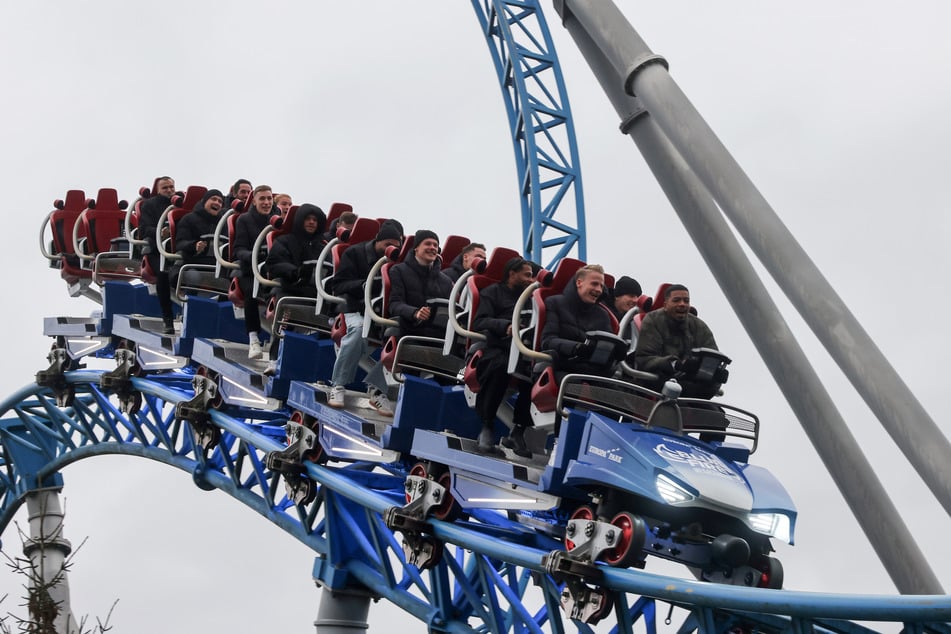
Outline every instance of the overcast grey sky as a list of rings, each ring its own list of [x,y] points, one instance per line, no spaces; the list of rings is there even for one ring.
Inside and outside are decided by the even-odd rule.
[[[409,231],[422,227],[516,248],[521,234],[513,159],[494,71],[469,2],[172,2],[160,4],[110,1],[4,3],[0,8],[0,82],[4,89],[0,168],[6,182],[8,221],[0,240],[11,288],[23,289],[5,313],[8,359],[0,387],[5,395],[31,381],[50,345],[41,333],[44,315],[86,315],[95,307],[85,299],[69,299],[56,271],[47,270],[35,244],[40,221],[67,189],[113,186],[129,200],[158,174],[171,174],[179,183],[225,188],[239,176],[291,193],[296,202],[350,201],[359,213],[400,217]],[[949,426],[941,404],[951,343],[943,323],[949,239],[947,149],[951,144],[951,42],[945,34],[951,10],[941,1],[844,3],[725,1],[716,2],[623,3],[622,8],[651,48],[668,59],[672,74],[947,434]],[[147,461],[111,457],[77,463],[65,470],[68,538],[90,537],[71,577],[75,611],[103,614],[117,596],[116,632],[312,631],[318,596],[310,580],[313,553],[223,494],[197,491],[186,474]],[[893,587],[746,336],[630,140],[618,133],[616,115],[555,18],[549,14],[574,111],[586,195],[589,261],[638,278],[647,290],[666,280],[686,283],[698,308],[733,361],[725,400],[760,414],[763,432],[754,461],[771,469],[789,489],[800,510],[796,547],[778,546],[789,589],[891,594]],[[946,589],[951,588],[951,523],[787,302],[774,294]],[[370,631],[383,631],[382,606],[373,606]],[[19,579],[0,576],[0,588],[17,596]],[[8,530],[4,546],[16,547]]]

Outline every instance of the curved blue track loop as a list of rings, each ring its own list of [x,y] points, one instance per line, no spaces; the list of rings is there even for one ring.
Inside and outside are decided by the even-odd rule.
[[[139,409],[130,415],[120,412],[116,397],[98,389],[100,372],[78,371],[65,375],[76,395],[72,407],[58,407],[49,389],[29,385],[0,404],[0,434],[3,470],[0,476],[0,529],[7,525],[28,491],[43,486],[62,486],[59,470],[80,459],[103,454],[135,455],[169,464],[191,474],[199,487],[220,489],[264,516],[318,553],[314,576],[333,588],[362,588],[393,603],[427,624],[433,632],[591,632],[591,627],[567,620],[559,608],[560,587],[544,570],[541,559],[555,544],[493,512],[454,524],[432,521],[431,534],[446,547],[440,565],[424,572],[405,562],[400,537],[385,526],[383,512],[404,502],[403,473],[372,471],[370,465],[358,463],[341,466],[306,465],[306,473],[319,487],[315,501],[297,506],[287,499],[279,476],[265,468],[265,454],[284,448],[283,419],[277,415],[241,412],[242,419],[212,409],[210,421],[223,430],[220,444],[207,454],[194,444],[189,426],[174,418],[174,404],[191,397],[191,374],[177,373],[132,380],[132,387],[142,396]],[[690,610],[684,628],[726,632],[740,620],[762,631],[870,631],[841,619],[905,622],[914,631],[951,632],[946,625],[924,626],[951,620],[951,597],[830,595],[721,586],[602,566],[603,586],[615,592],[615,632],[631,632],[639,619],[651,633],[656,630],[656,599]]]
[[[586,260],[583,193],[577,145],[564,80],[548,27],[537,0],[510,1],[502,0],[471,0],[489,47],[501,86],[514,147],[522,208],[523,248],[524,255],[550,269],[561,259],[577,248],[574,258]]]

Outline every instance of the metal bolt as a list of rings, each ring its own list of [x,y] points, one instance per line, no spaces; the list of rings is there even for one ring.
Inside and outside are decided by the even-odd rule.
[[[588,521],[585,526],[585,536],[590,538],[594,534],[596,526],[595,522],[591,521]]]
[[[576,531],[576,524],[572,523],[569,523],[566,528],[566,533],[569,537],[573,537],[575,535]]]
[[[615,536],[616,536],[614,531],[608,531],[605,535],[605,540],[608,545],[609,545],[613,544],[615,540]]]

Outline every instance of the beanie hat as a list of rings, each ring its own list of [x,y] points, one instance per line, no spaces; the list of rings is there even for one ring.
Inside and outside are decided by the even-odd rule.
[[[642,293],[642,289],[639,283],[633,278],[626,276],[622,276],[616,283],[614,287],[614,294],[616,298],[623,295],[629,295],[640,296]]]
[[[430,230],[424,229],[420,229],[415,233],[414,240],[414,246],[420,245],[424,240],[428,239],[432,239],[439,243],[439,239],[436,233]]]
[[[374,240],[377,242],[388,239],[401,240],[403,236],[401,230],[394,222],[388,220],[383,222],[380,226],[377,234]]]
[[[224,197],[221,191],[217,189],[210,189],[204,194],[200,201],[199,206],[204,207],[205,203],[213,197],[216,196],[224,200]]]

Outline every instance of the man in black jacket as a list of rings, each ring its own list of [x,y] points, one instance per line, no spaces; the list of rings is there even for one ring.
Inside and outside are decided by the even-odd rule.
[[[507,262],[500,282],[487,287],[479,293],[479,304],[472,324],[473,330],[486,336],[482,357],[476,367],[476,376],[481,387],[476,397],[476,410],[483,424],[478,441],[478,450],[490,453],[494,448],[494,438],[493,429],[497,411],[505,396],[512,378],[507,371],[507,364],[512,335],[513,310],[520,295],[532,281],[532,264],[520,257],[516,257]],[[513,450],[515,454],[524,457],[531,456],[524,439],[524,430],[533,424],[530,413],[531,397],[531,382],[517,379],[518,396],[514,408],[512,433],[502,441],[502,445]]]
[[[298,208],[294,217],[294,225],[289,233],[280,236],[274,241],[266,261],[269,275],[280,282],[278,296],[316,297],[316,287],[314,279],[315,265],[326,243],[323,236],[326,219],[324,212],[316,205],[305,203]]]
[[[252,208],[241,214],[235,224],[235,239],[231,249],[234,260],[241,266],[232,276],[237,278],[244,298],[244,317],[249,340],[248,359],[255,359],[261,356],[263,352],[259,336],[261,329],[259,309],[259,303],[253,292],[253,274],[251,270],[253,244],[258,236],[269,223],[272,217],[278,215],[273,204],[273,193],[268,185],[258,185],[251,194]]]
[[[613,373],[614,365],[594,364],[589,360],[593,351],[586,333],[592,331],[613,332],[613,324],[605,306],[597,302],[604,290],[604,274],[601,265],[586,265],[578,270],[573,281],[568,284],[561,295],[555,295],[545,299],[546,314],[541,341],[542,350],[552,352],[554,369],[558,380],[566,373],[580,373],[607,376]]]
[[[390,269],[391,290],[389,300],[389,314],[400,322],[400,336],[411,335],[434,337],[443,337],[445,333],[445,321],[436,320],[437,312],[429,303],[430,299],[449,298],[453,283],[441,270],[439,262],[439,245],[438,236],[430,230],[422,229],[415,233],[413,255]]]
[[[155,179],[151,193],[151,197],[142,202],[140,209],[138,232],[140,239],[145,239],[148,243],[144,255],[148,262],[149,266],[156,277],[156,292],[163,318],[164,334],[174,334],[173,311],[171,297],[171,286],[168,272],[160,270],[161,256],[158,250],[156,240],[156,231],[158,222],[162,214],[171,204],[171,198],[175,192],[175,182],[171,177],[163,176]]]
[[[172,268],[170,279],[175,282],[183,266],[191,264],[209,265],[214,266],[216,262],[212,247],[212,238],[218,222],[218,216],[223,204],[223,195],[218,189],[209,189],[192,211],[184,215],[176,227],[175,244],[177,253],[181,257]],[[191,274],[196,272],[186,271],[186,277],[183,282],[195,284],[199,279]]]
[[[403,237],[399,224],[389,220],[382,223],[374,239],[353,245],[345,250],[334,273],[332,284],[334,295],[345,298],[346,302],[340,305],[338,310],[343,316],[347,331],[341,340],[331,378],[332,385],[328,398],[328,404],[333,407],[342,408],[345,404],[345,386],[353,382],[360,361],[367,353],[368,347],[362,333],[365,306],[364,289],[369,273],[373,266],[385,253],[388,247],[399,247]],[[385,415],[392,415],[392,408],[385,394],[385,377],[380,386],[378,378],[374,384],[368,382],[370,405]]]
[[[486,249],[484,244],[473,242],[464,247],[458,256],[442,271],[455,283],[466,271],[470,269],[477,258],[486,259]]]

